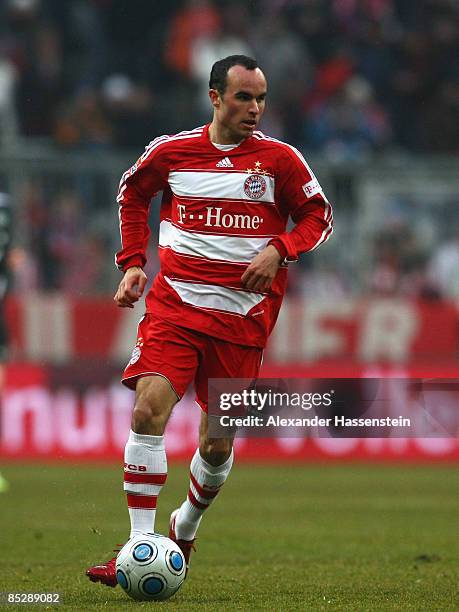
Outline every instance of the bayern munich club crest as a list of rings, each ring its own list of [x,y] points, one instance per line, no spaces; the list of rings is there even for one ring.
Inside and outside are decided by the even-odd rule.
[[[266,180],[262,175],[258,174],[252,174],[248,176],[244,183],[244,191],[247,196],[252,199],[259,199],[265,194],[267,187]]]
[[[141,355],[141,350],[143,346],[144,342],[142,337],[138,338],[137,342],[132,352],[131,357],[129,361],[129,365],[134,365],[139,359]]]

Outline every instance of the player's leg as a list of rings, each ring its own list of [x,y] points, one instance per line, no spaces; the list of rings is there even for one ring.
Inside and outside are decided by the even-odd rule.
[[[167,464],[166,453],[163,435],[167,421],[178,398],[170,383],[164,378],[160,376],[145,376],[138,380],[136,387],[136,396],[132,419],[131,431],[125,447],[124,462],[124,490],[126,494],[131,524],[130,538],[142,532],[154,532],[157,498],[167,478]]]
[[[215,499],[229,475],[233,462],[233,438],[209,438],[207,409],[208,395],[208,378],[255,378],[258,374],[261,363],[262,353],[261,349],[241,346],[213,339],[209,339],[205,357],[198,370],[195,382],[198,401],[203,411],[201,419],[199,447],[194,454],[190,467],[190,481],[187,497],[180,507],[171,515],[171,535],[182,542],[192,544],[204,513]]]
[[[157,498],[167,478],[167,461],[163,435],[165,426],[178,397],[167,380],[159,375],[141,377],[136,384],[136,396],[132,419],[131,429],[124,453],[124,490],[127,496],[127,502],[131,526],[130,533],[131,538],[143,532],[154,532]],[[113,588],[117,585],[116,572],[116,555],[107,562],[87,568],[86,574],[92,582],[100,582]]]
[[[131,522],[131,537],[139,532],[154,531],[157,498],[167,476],[167,462],[163,434],[174,405],[182,396],[193,379],[198,365],[198,352],[192,341],[192,334],[187,330],[179,328],[150,315],[146,315],[139,324],[137,342],[131,359],[124,373],[123,382],[136,390],[135,404],[132,417],[131,431],[125,449],[124,484]]]
[[[216,497],[229,475],[233,462],[232,438],[209,438],[208,431],[208,415],[202,411],[199,435],[199,446],[192,459],[190,466],[190,482],[187,496],[176,515],[175,532],[177,539],[193,541],[204,513]]]
[[[174,405],[183,394],[195,375],[198,362],[197,350],[194,346],[189,332],[166,323],[150,315],[146,315],[139,324],[137,343],[123,377],[123,383],[136,391],[135,404],[132,417],[131,429],[125,449],[124,488],[126,493],[131,524],[131,537],[139,532],[154,531],[157,498],[167,476],[167,462],[163,436],[164,430]],[[85,572],[92,581],[99,581],[108,586],[116,586],[115,564],[116,556],[109,561],[101,565],[91,567]]]

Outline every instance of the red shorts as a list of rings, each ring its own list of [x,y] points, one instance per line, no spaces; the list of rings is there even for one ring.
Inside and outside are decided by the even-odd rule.
[[[203,410],[207,412],[208,396],[208,378],[257,378],[261,364],[263,349],[256,347],[238,345],[188,329],[179,327],[147,313],[141,320],[138,327],[137,342],[129,362],[122,376],[122,381],[128,388],[135,389],[138,378],[150,375],[160,375],[168,380],[179,399],[183,396],[190,383],[194,381],[197,402]]]

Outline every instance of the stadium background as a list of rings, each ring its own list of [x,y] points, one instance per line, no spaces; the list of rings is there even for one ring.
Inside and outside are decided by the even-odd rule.
[[[265,357],[265,376],[458,376],[459,333],[457,301],[459,294],[458,134],[459,118],[459,10],[456,2],[390,0],[219,2],[200,0],[162,3],[137,0],[130,7],[120,0],[9,0],[0,7],[0,190],[12,195],[13,239],[9,257],[10,293],[5,307],[10,343],[2,405],[2,454],[9,456],[118,457],[123,446],[133,397],[117,383],[119,373],[130,354],[142,305],[128,312],[115,309],[110,298],[120,278],[111,261],[119,241],[114,193],[120,176],[154,136],[196,126],[209,118],[206,80],[214,59],[236,52],[256,55],[269,80],[269,102],[261,129],[299,147],[311,163],[335,208],[336,234],[323,248],[291,267],[288,296]],[[269,446],[272,457],[458,458],[456,441],[385,443],[331,441],[317,443],[279,440]],[[174,414],[169,433],[170,456],[188,457],[195,444],[192,426],[198,416],[188,397]],[[153,240],[147,270],[150,280],[158,268]],[[252,450],[241,440],[241,456],[265,456],[266,449]],[[152,223],[157,226],[158,206],[152,203]]]
[[[2,552],[0,556],[1,590],[61,592],[67,608],[117,610],[129,604],[120,589],[109,590],[87,582],[83,569],[104,558],[128,527],[119,465],[129,425],[133,395],[118,384],[119,374],[131,352],[141,305],[129,313],[115,308],[111,297],[120,278],[112,260],[119,243],[115,194],[120,176],[155,135],[198,126],[209,118],[205,84],[212,61],[230,53],[255,54],[269,79],[268,107],[261,129],[302,149],[334,205],[336,228],[332,241],[290,268],[290,289],[264,361],[265,376],[459,378],[459,212],[459,65],[459,6],[456,0],[191,0],[160,2],[146,0],[6,0],[0,3],[0,191],[11,195],[14,233],[8,259],[10,289],[4,309],[10,339],[8,356],[0,371],[0,425]],[[203,522],[189,580],[168,608],[191,611],[240,610],[458,610],[458,438],[321,439],[239,440],[236,465],[223,495]],[[160,502],[157,530],[166,532],[168,515],[187,489],[186,462],[195,450],[198,412],[189,396],[176,408],[166,435],[170,472]],[[153,240],[147,269],[151,279],[158,266]],[[442,398],[449,416],[457,420],[457,403]],[[157,201],[152,205],[152,223],[157,225]],[[6,240],[0,229],[0,250]]]

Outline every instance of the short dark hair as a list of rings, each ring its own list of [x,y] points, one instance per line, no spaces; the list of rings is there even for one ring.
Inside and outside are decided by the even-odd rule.
[[[231,55],[214,63],[211,70],[209,84],[209,88],[217,90],[222,95],[224,94],[227,86],[227,73],[230,68],[236,65],[240,65],[249,70],[254,70],[259,67],[258,63],[254,59],[244,55]]]

